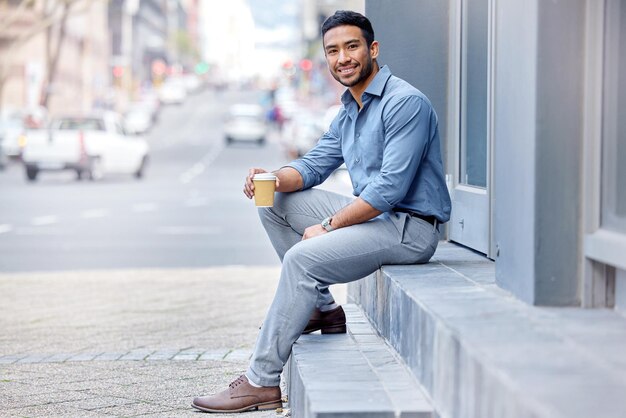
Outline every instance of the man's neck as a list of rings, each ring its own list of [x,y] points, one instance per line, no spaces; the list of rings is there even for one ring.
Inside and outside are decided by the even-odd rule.
[[[349,90],[351,94],[357,103],[360,110],[363,106],[362,101],[362,95],[374,78],[379,71],[378,63],[374,60],[372,72],[368,78],[362,83],[356,86],[350,87]]]

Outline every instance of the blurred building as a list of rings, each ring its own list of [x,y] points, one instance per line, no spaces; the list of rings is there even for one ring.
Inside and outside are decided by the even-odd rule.
[[[108,63],[109,51],[106,1],[45,2],[37,0],[20,9],[20,1],[0,2],[0,57],[0,81],[2,88],[0,95],[0,104],[5,110],[10,108],[31,111],[42,104],[52,112],[79,110],[91,107],[92,103],[105,96],[109,83]],[[71,4],[66,11],[63,4]]]
[[[151,86],[156,81],[173,71],[182,71],[182,64],[188,54],[187,48],[183,46],[187,40],[188,13],[179,0],[111,0],[109,7],[109,28],[111,35],[111,46],[112,56],[110,65],[118,95],[134,96],[141,87]],[[192,11],[192,16],[197,16],[196,8],[197,2],[187,2]]]
[[[316,43],[320,38],[320,31],[321,25],[327,17],[333,14],[338,10],[350,10],[361,13],[365,12],[365,0],[302,0],[301,18],[302,36],[305,43]]]
[[[324,104],[338,103],[341,94],[345,88],[334,80],[327,69],[321,38],[321,26],[324,21],[338,10],[351,10],[361,13],[365,13],[365,0],[303,0],[300,16],[301,38],[301,57],[312,62],[311,70],[301,75],[300,89],[303,94],[320,98]]]
[[[151,80],[152,76],[151,63],[160,59],[164,64],[167,60],[167,35],[165,2],[157,0],[112,0],[109,4],[109,28],[111,35],[111,47],[112,55],[110,63],[112,75],[115,79],[117,90],[134,88],[144,80]]]
[[[180,0],[37,0],[30,2],[15,1],[0,2],[0,107],[27,111],[43,106],[52,114],[61,112],[84,111],[97,107],[120,108],[120,103],[131,98],[143,86],[151,86],[156,76],[164,77],[169,71],[182,71],[184,65],[191,67],[196,63],[194,52],[197,48],[197,36],[190,36],[187,31],[188,22],[197,22],[197,0],[185,1],[191,13],[192,21]]]
[[[199,61],[201,57],[200,53],[201,47],[200,26],[201,22],[200,9],[200,0],[183,0],[183,7],[186,12],[186,32],[188,36],[189,46],[191,49],[197,53],[196,59]]]

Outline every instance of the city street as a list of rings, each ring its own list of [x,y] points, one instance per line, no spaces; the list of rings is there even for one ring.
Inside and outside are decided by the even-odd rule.
[[[265,146],[243,143],[226,146],[222,132],[222,125],[228,104],[236,102],[256,103],[261,93],[224,92],[218,93],[207,90],[192,96],[182,105],[162,107],[158,122],[146,136],[151,148],[150,166],[144,179],[138,180],[133,177],[109,177],[97,182],[77,181],[73,172],[43,173],[35,183],[26,182],[23,167],[16,163],[0,174],[0,272],[159,267],[194,267],[224,265],[277,265],[278,261],[258,221],[254,204],[242,194],[242,185],[248,168],[255,165],[272,169],[286,162],[285,154],[278,143],[276,134],[271,135]]]
[[[0,174],[0,365],[0,416],[198,416],[190,406],[193,397],[222,389],[246,369],[260,324],[270,303],[279,277],[280,264],[259,222],[253,202],[243,196],[242,185],[248,168],[255,165],[274,169],[287,162],[275,132],[264,146],[236,143],[226,147],[221,128],[228,103],[258,101],[254,93],[206,91],[190,97],[184,105],[163,108],[157,126],[147,135],[151,146],[151,164],[145,178],[108,177],[100,181],[77,181],[74,173],[43,173],[34,184],[27,181],[22,166],[14,164]],[[342,193],[348,190],[344,172],[330,178],[325,187]],[[345,302],[345,286],[332,289],[337,301]],[[274,410],[249,414],[256,417],[278,416]]]

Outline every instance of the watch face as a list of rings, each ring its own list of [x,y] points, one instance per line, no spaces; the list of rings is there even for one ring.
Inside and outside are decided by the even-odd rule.
[[[325,218],[322,222],[321,224],[324,229],[329,232],[332,230],[331,222],[332,218]]]

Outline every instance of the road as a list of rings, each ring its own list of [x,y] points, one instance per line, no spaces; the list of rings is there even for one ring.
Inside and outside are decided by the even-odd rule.
[[[239,101],[257,101],[257,92],[221,92],[205,91],[190,97],[183,105],[163,107],[158,122],[146,137],[151,147],[151,162],[145,178],[108,177],[99,182],[77,181],[73,173],[42,173],[37,182],[27,183],[21,165],[13,164],[0,175],[0,272],[43,271],[61,271],[95,269],[203,267],[233,265],[278,265],[278,260],[258,220],[255,207],[242,193],[243,182],[249,166],[259,166],[274,169],[288,162],[275,134],[264,146],[243,144],[225,145],[221,127],[227,105]]]

